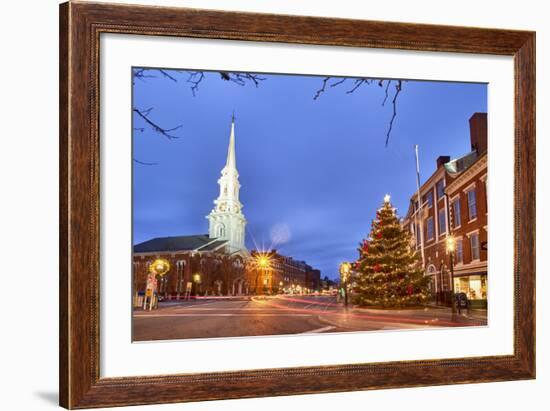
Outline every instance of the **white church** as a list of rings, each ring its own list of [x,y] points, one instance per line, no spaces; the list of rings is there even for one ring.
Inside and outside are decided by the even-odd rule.
[[[239,199],[240,184],[238,178],[239,176],[236,165],[235,140],[235,119],[233,115],[232,120],[226,164],[221,172],[221,176],[218,181],[219,189],[219,196],[214,202],[214,208],[206,218],[209,220],[209,237],[212,239],[227,241],[226,246],[231,254],[236,253],[247,254],[242,257],[248,256],[248,251],[245,245],[245,227],[247,222],[242,211],[243,206]]]
[[[234,115],[232,118],[226,164],[221,171],[221,176],[218,181],[219,187],[219,196],[214,201],[214,207],[207,217],[209,224],[209,230],[208,234],[178,236],[168,237],[157,237],[134,246],[134,253],[139,254],[165,252],[188,252],[193,254],[200,252],[219,253],[234,256],[240,256],[244,260],[249,258],[250,254],[245,245],[245,229],[247,222],[242,211],[243,206],[239,199],[240,186],[236,164],[235,143],[235,120]]]

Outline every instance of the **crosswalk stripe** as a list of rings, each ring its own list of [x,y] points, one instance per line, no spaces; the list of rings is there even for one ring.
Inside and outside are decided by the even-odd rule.
[[[327,326],[325,327],[324,327],[312,330],[303,333],[301,334],[319,333],[320,333],[332,330],[333,329],[337,327],[333,326]]]

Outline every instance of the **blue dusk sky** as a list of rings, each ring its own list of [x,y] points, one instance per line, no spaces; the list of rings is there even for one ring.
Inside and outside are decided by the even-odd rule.
[[[181,138],[170,140],[155,131],[134,113],[133,155],[136,160],[157,165],[144,165],[133,161],[133,244],[157,237],[208,233],[208,215],[219,192],[217,181],[226,159],[232,113],[235,111],[236,156],[241,186],[240,196],[247,222],[246,243],[249,249],[274,247],[281,253],[306,262],[320,270],[323,277],[337,278],[339,262],[356,260],[358,243],[369,234],[372,218],[388,192],[401,218],[407,211],[410,197],[416,190],[414,145],[419,144],[421,176],[423,182],[433,173],[438,155],[462,156],[470,151],[468,120],[474,112],[487,112],[487,84],[446,82],[406,81],[397,101],[397,113],[388,147],[385,146],[385,136],[392,114],[391,98],[395,89],[391,85],[389,101],[383,107],[384,89],[375,84],[361,87],[351,94],[346,93],[353,85],[353,79],[328,89],[317,101],[312,98],[322,85],[323,77],[265,74],[258,88],[252,82],[242,86],[222,79],[218,72],[207,72],[194,97],[187,73],[167,70],[176,82],[156,71],[147,72],[151,77],[134,80],[134,107],[141,110],[153,108],[148,118],[165,128],[183,126],[171,133]]]

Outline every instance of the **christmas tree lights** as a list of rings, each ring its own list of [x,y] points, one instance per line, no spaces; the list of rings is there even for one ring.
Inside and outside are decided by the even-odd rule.
[[[428,277],[424,276],[421,261],[418,254],[411,246],[411,234],[402,227],[396,214],[396,210],[391,204],[389,195],[385,195],[383,206],[376,211],[376,218],[372,223],[371,231],[369,237],[360,244],[358,260],[354,263],[355,281],[354,293],[355,303],[364,306],[400,307],[426,304],[429,298]]]

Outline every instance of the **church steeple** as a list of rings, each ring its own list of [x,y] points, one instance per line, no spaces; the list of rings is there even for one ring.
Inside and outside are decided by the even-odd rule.
[[[234,131],[235,123],[235,117],[233,113],[232,119],[230,135],[230,139],[229,143],[227,156],[226,167],[227,170],[231,170],[236,172],[236,167],[235,144],[235,135]]]
[[[214,201],[215,207],[207,217],[209,220],[209,237],[214,238],[228,240],[229,252],[242,251],[246,252],[245,241],[245,230],[246,220],[242,212],[242,205],[239,200],[240,184],[238,178],[239,177],[236,165],[235,144],[235,118],[233,113],[232,119],[226,164],[221,172],[221,176],[218,181],[220,189],[218,198]]]

